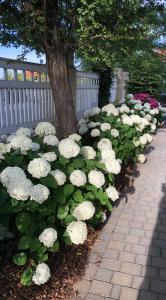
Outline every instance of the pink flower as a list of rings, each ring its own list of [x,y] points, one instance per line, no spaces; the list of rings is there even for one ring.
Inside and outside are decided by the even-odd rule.
[[[151,108],[157,108],[159,105],[157,99],[153,98],[150,94],[146,93],[137,93],[139,94],[135,94],[134,97],[135,100],[139,100],[143,102],[144,104],[145,102],[149,103]]]

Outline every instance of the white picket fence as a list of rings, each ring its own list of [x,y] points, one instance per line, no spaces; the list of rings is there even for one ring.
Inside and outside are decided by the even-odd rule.
[[[52,121],[55,117],[55,110],[48,76],[46,66],[37,64],[7,60],[0,57],[0,135],[14,132],[19,126],[33,127],[40,121]],[[97,74],[80,72],[77,72],[76,108],[77,116],[81,116],[86,110],[98,105],[98,100],[99,78]]]
[[[55,109],[51,90],[46,66],[44,65],[25,62],[20,62],[15,60],[0,58],[0,135],[13,132],[21,126],[31,127],[33,128],[39,121],[51,121],[55,120]],[[77,117],[82,116],[85,111],[94,107],[98,106],[99,78],[97,74],[77,71],[76,76],[76,94],[76,111]],[[110,89],[111,95],[109,101],[113,102],[118,99],[122,99],[125,95],[126,87],[126,83],[128,80],[128,73],[123,71],[122,69],[117,69],[112,87]]]

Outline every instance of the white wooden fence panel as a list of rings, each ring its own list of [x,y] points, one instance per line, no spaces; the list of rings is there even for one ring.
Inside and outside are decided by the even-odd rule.
[[[53,98],[48,78],[46,66],[44,65],[16,61],[0,58],[0,74],[4,73],[0,80],[0,135],[13,132],[21,126],[34,127],[39,121],[52,121],[55,117],[55,107],[53,102]],[[77,72],[76,108],[77,117],[80,117],[87,110],[98,105],[98,100],[99,78],[97,74],[81,72]]]

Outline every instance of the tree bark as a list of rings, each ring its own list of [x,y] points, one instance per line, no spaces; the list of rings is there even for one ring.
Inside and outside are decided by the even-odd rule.
[[[68,136],[68,135],[77,131],[77,125],[76,118],[74,101],[70,82],[69,73],[69,68],[67,54],[63,50],[61,46],[58,50],[57,45],[54,47],[47,47],[45,50],[46,56],[46,60],[51,87],[55,106],[56,115],[56,119],[55,121],[57,130],[57,134],[59,138],[63,138]]]

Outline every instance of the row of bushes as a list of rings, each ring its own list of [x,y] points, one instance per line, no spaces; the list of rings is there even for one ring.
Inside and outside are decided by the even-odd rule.
[[[95,227],[105,221],[107,211],[111,212],[113,203],[119,198],[119,194],[115,187],[116,176],[120,173],[122,165],[127,165],[132,162],[139,161],[144,164],[145,158],[143,152],[152,140],[152,134],[162,122],[162,115],[161,108],[151,108],[149,103],[136,100],[130,94],[124,103],[116,106],[109,104],[100,109],[94,108],[84,114],[84,118],[79,120],[79,134],[74,133],[67,138],[59,141],[56,135],[56,129],[52,124],[44,122],[38,124],[34,131],[27,128],[20,128],[12,135],[8,137],[5,143],[0,143],[0,247],[3,255],[9,242],[12,242],[14,249],[17,249],[12,261],[17,265],[25,267],[21,280],[22,285],[29,285],[33,282],[38,285],[44,284],[51,276],[49,266],[45,263],[49,258],[50,253],[58,251],[63,244],[83,244],[87,237],[87,223]]]

